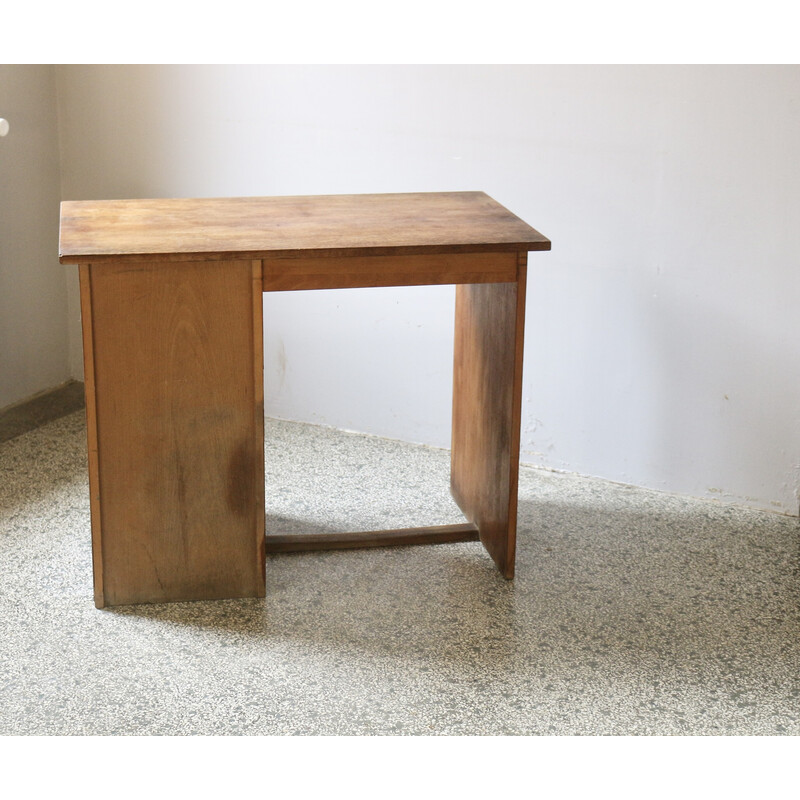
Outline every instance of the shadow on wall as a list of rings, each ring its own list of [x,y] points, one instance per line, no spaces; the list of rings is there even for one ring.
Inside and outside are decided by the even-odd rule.
[[[741,286],[714,292],[689,275],[664,275],[643,268],[607,269],[601,280],[595,268],[566,267],[560,274],[536,274],[529,295],[521,457],[525,463],[698,497],[707,497],[797,516],[800,486],[800,332],[795,317],[787,311],[790,298],[750,298]]]
[[[659,422],[658,434],[650,442],[651,451],[678,491],[798,516],[800,497],[800,384],[797,377],[800,361],[800,338],[790,332],[768,327],[763,307],[736,315],[730,312],[731,304],[711,306],[691,291],[671,293],[659,288],[662,300],[656,313],[643,322],[650,336],[656,361],[653,368],[659,406],[655,417]],[[708,487],[681,477],[715,472],[720,476],[716,484]],[[781,420],[794,419],[793,429],[778,428]]]

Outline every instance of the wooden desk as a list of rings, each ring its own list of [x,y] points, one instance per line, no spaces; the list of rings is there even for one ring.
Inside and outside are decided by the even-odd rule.
[[[550,249],[550,241],[482,192],[306,197],[133,200],[61,203],[60,262],[79,264],[87,410],[95,605],[265,596],[265,553],[291,550],[472,540],[479,538],[506,578],[514,573],[526,265],[527,251]],[[451,493],[469,522],[456,526],[324,536],[265,536],[262,292],[270,291],[457,283],[451,472]]]

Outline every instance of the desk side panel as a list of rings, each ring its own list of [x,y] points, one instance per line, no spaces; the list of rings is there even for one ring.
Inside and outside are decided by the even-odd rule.
[[[97,528],[95,555],[103,560],[98,605],[263,596],[263,420],[260,353],[261,321],[260,265],[247,262],[104,264],[84,268],[91,309],[91,335],[94,396],[88,405],[94,415],[96,462],[92,509],[93,531]]]
[[[94,378],[94,356],[91,275],[90,265],[79,265],[80,294],[86,410],[88,463],[90,498],[93,576],[95,605],[99,608],[105,607],[105,600],[103,578],[102,541],[100,522],[99,469],[98,460],[96,397]]]
[[[456,313],[451,467],[451,493],[469,520],[478,527],[481,541],[505,578],[513,578],[515,562],[520,428],[526,265],[527,253],[519,253],[517,283],[458,285],[456,293]]]

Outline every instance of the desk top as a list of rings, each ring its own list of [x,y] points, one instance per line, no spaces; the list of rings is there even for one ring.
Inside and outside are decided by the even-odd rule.
[[[483,192],[381,194],[203,199],[158,199],[61,202],[60,263],[93,263],[105,261],[166,260],[234,260],[275,257],[402,255],[408,254],[550,250],[550,241]]]

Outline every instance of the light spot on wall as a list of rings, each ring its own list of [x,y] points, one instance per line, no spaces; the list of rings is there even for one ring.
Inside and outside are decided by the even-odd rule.
[[[288,364],[283,339],[279,338],[277,348],[277,355],[276,360],[278,368],[279,386],[283,387],[286,375],[287,367]]]

